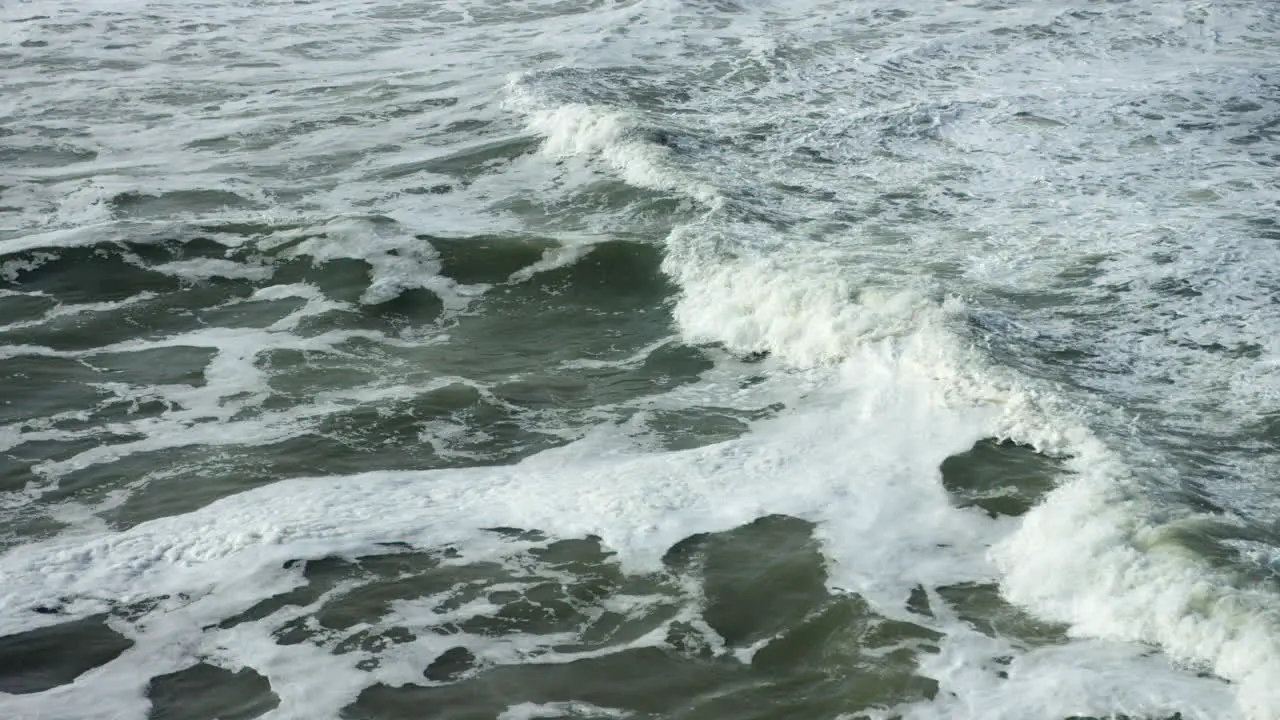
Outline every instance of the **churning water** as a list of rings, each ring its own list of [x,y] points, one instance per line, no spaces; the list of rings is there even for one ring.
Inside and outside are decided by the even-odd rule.
[[[1046,719],[1093,717],[1275,720],[1280,700],[1280,5],[1254,0],[223,0],[0,0],[0,715],[6,718],[299,718]]]

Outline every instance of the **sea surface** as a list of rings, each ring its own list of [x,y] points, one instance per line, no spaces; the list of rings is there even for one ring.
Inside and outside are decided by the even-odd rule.
[[[0,716],[8,720],[532,720],[536,718],[706,720],[1277,720],[1280,704],[1280,2],[1246,0],[0,0]]]

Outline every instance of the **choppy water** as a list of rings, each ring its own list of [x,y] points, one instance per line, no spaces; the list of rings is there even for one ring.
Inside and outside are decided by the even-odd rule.
[[[0,714],[7,718],[623,718],[1154,718],[1270,720],[1280,713],[1280,132],[1280,5],[1239,0],[955,2],[243,0],[215,3],[43,0],[0,4]]]

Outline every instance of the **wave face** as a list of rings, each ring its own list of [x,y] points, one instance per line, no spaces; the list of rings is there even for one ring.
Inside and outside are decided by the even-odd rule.
[[[330,0],[202,5],[55,1],[0,8],[3,126],[0,135],[0,701],[0,715],[16,718],[683,718],[1265,719],[1280,717],[1280,497],[1274,486],[1280,437],[1280,83],[1273,68],[1280,16],[1265,2],[805,2],[649,0],[525,2]]]

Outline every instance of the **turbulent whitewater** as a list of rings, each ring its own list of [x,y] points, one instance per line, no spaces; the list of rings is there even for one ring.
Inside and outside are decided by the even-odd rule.
[[[5,718],[683,718],[1270,720],[1280,716],[1280,489],[1280,9],[1257,2],[613,0],[526,2],[317,0],[204,3],[51,0],[0,5],[0,712]]]

